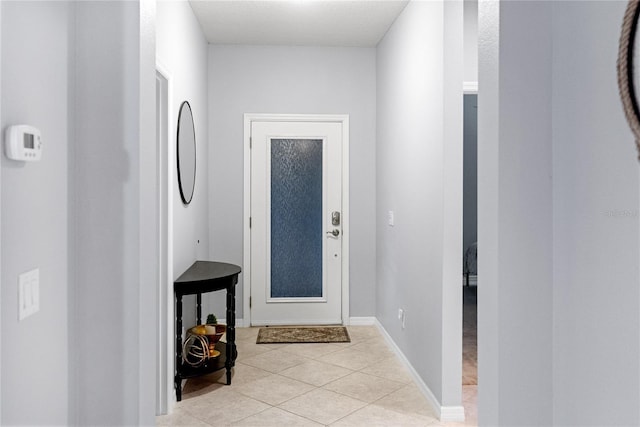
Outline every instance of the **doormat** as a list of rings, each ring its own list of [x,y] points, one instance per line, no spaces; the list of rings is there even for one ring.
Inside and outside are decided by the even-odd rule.
[[[333,343],[350,342],[350,338],[346,327],[267,327],[260,328],[256,343],[261,344],[286,343]]]

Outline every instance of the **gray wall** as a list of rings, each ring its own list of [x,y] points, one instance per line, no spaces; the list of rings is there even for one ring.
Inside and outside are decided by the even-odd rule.
[[[0,425],[2,422],[2,387],[2,352],[3,346],[1,336],[0,339]],[[0,5],[0,99],[2,99],[2,85],[1,81],[2,75],[1,59],[2,51],[2,27],[3,29],[2,20],[2,8]],[[0,209],[0,269],[2,264],[2,234],[1,230],[2,218],[2,209]],[[0,161],[0,201],[2,194],[2,164]],[[2,315],[3,311],[1,302],[0,304],[0,331],[2,331]],[[1,299],[3,279],[0,273],[0,299]],[[2,117],[2,104],[0,100],[0,121]]]
[[[173,244],[171,250],[173,261],[173,280],[180,276],[195,260],[209,260],[209,177],[208,76],[208,46],[195,16],[188,2],[178,1],[164,1],[157,4],[157,57],[159,64],[170,74],[170,98],[172,103],[169,107],[169,116],[172,132],[169,136],[171,167],[170,186],[172,201],[172,228]],[[188,101],[192,108],[196,133],[196,179],[193,198],[189,205],[185,205],[181,199],[177,182],[177,169],[175,151],[177,122],[180,106],[183,101]],[[195,325],[195,295],[183,299],[184,312],[183,323],[186,328]],[[168,297],[173,298],[172,286]],[[169,313],[169,319],[173,318],[173,313]]]
[[[460,285],[462,241],[462,68],[462,5],[433,2],[410,2],[378,45],[377,56],[377,301],[376,316],[412,364],[442,406],[459,406],[461,401],[461,289]],[[402,330],[397,315],[399,307],[406,311],[406,328]],[[395,226],[387,225],[387,213],[391,209],[395,214]]]
[[[479,208],[480,273],[479,278],[479,423],[486,425],[639,425],[640,376],[638,258],[640,254],[638,214],[639,182],[637,155],[630,130],[626,126],[616,83],[616,60],[620,27],[625,7],[625,2],[531,2],[480,3]]]
[[[464,95],[464,123],[463,136],[464,142],[463,191],[463,252],[473,243],[477,241],[477,95]]]
[[[2,133],[11,124],[31,124],[41,129],[44,146],[42,161],[34,163],[25,163],[8,160],[2,151],[2,231],[1,288],[2,296],[2,417],[0,424],[68,425],[68,349],[69,335],[67,331],[69,281],[68,262],[69,258],[67,216],[69,207],[67,154],[73,130],[69,125],[71,101],[69,94],[70,58],[73,50],[69,36],[69,27],[73,21],[68,2],[5,2],[0,5],[2,9],[2,106]],[[18,322],[18,275],[34,268],[40,268],[40,312]]]
[[[480,5],[480,68],[478,164],[479,276],[478,286],[479,400],[480,423],[488,425],[552,425],[552,291],[552,267],[553,245],[552,233],[551,160],[551,3],[531,1]],[[493,46],[499,46],[499,55],[494,55]]]
[[[73,373],[70,394],[72,423],[82,425],[153,425],[154,392],[155,338],[151,332],[155,323],[156,285],[152,275],[158,267],[148,257],[157,250],[149,243],[156,229],[155,211],[148,208],[155,206],[155,164],[154,35],[153,5],[148,2],[76,2],[75,33],[75,141],[70,173],[70,188],[74,196],[71,220],[74,245],[74,284],[70,322],[70,365]]]
[[[136,425],[153,423],[154,382],[153,353],[154,335],[140,332],[154,328],[155,308],[155,270],[153,261],[155,228],[154,211],[155,165],[142,159],[155,158],[154,128],[153,65],[155,58],[154,5],[129,2],[2,2],[2,126],[24,122],[40,127],[44,140],[43,158],[39,163],[19,164],[2,158],[2,246],[6,249],[2,254],[2,368],[3,424],[52,425]],[[40,267],[40,312],[17,323],[17,274],[34,267]]]
[[[242,265],[243,249],[243,113],[273,113],[350,114],[350,207],[351,211],[350,292],[350,316],[373,316],[375,312],[375,166],[375,112],[376,98],[375,75],[375,48],[357,48],[227,46],[210,45],[209,51],[210,198],[211,258]],[[211,309],[217,313],[224,313],[224,297],[220,295],[213,298]],[[237,295],[238,317],[242,317],[242,276]]]
[[[553,295],[554,342],[554,424],[559,425],[639,425],[640,379],[640,345],[639,236],[639,165],[632,135],[625,121],[616,81],[617,49],[625,2],[560,2],[553,5],[553,183],[554,276]]]

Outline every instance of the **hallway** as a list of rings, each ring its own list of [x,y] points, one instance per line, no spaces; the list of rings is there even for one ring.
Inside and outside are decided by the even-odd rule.
[[[475,407],[476,386],[463,386],[463,397],[467,419],[466,423],[439,423],[425,398],[413,382],[411,377],[375,326],[349,326],[350,343],[312,344],[255,344],[258,328],[237,328],[238,356],[231,386],[223,385],[224,377],[223,371],[201,378],[189,380],[185,387],[183,400],[176,404],[172,415],[157,417],[157,424],[168,426],[322,426],[447,426],[478,425]]]

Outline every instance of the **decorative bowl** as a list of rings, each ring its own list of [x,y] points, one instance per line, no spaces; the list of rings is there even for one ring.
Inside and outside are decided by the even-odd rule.
[[[204,336],[207,338],[209,345],[209,358],[214,358],[219,356],[220,352],[215,349],[215,344],[219,341],[226,331],[226,325],[222,324],[205,324],[201,325],[198,325],[191,328],[186,332],[193,335]]]

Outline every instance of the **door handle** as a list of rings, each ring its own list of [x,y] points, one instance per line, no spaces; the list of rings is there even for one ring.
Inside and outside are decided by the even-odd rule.
[[[333,229],[335,230],[325,232],[327,235],[331,235],[335,237],[338,237],[340,233],[341,232],[337,229]]]

